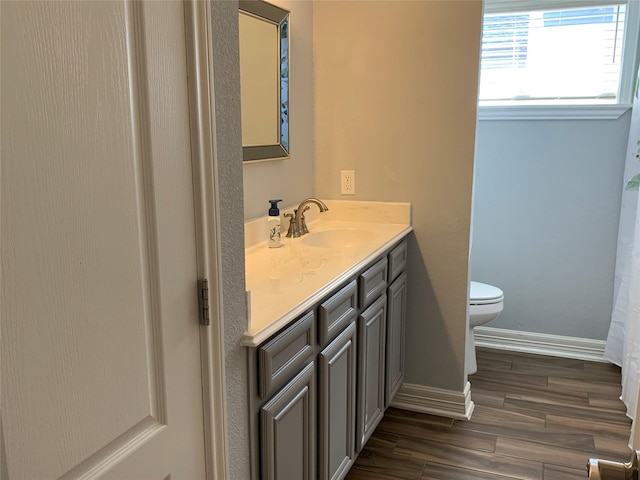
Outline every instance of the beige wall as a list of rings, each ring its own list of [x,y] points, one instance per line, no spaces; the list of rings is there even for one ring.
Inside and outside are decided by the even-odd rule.
[[[268,199],[283,198],[280,208],[286,208],[296,205],[303,199],[312,195],[313,191],[313,55],[312,49],[313,35],[313,3],[309,1],[283,0],[269,0],[273,3],[290,11],[290,145],[291,159],[262,162],[252,162],[243,166],[244,185],[244,219],[248,220],[267,215],[269,206]]]
[[[407,366],[405,382],[460,391],[466,381],[464,370],[471,201],[478,69],[481,28],[481,1],[342,1],[314,2],[315,136],[315,193],[322,198],[350,198],[362,200],[407,201],[412,203],[415,234],[410,241],[410,255],[406,354]],[[356,197],[340,197],[339,174],[341,169],[355,169]]]

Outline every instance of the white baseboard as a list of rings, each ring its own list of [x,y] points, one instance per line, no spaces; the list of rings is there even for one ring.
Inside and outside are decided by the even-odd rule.
[[[482,347],[528,353],[601,362],[608,362],[604,357],[605,341],[556,335],[517,331],[513,330],[480,326],[474,328],[474,340],[477,347]]]
[[[391,404],[392,407],[457,419],[470,420],[474,408],[474,404],[471,400],[470,393],[470,383],[467,382],[463,391],[457,391],[441,389],[419,385],[403,383]]]

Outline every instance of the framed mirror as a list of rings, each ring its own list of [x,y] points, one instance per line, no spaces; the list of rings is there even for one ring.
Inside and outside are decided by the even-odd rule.
[[[239,0],[239,33],[243,161],[289,158],[289,11],[261,0]]]

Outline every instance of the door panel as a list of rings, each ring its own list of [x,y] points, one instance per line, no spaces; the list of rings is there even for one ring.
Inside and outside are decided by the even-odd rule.
[[[101,474],[108,478],[204,478],[204,449],[198,326],[197,321],[195,239],[186,86],[183,4],[179,2],[2,2],[2,317],[3,321],[2,380],[3,430],[9,479],[91,478]]]
[[[386,295],[383,294],[358,317],[358,401],[356,451],[360,452],[382,418],[384,413],[385,385],[385,348],[386,326]]]

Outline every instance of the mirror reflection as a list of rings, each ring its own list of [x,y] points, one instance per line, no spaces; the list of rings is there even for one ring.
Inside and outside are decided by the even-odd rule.
[[[286,158],[289,156],[289,134],[288,67],[289,51],[288,33],[289,11],[260,0],[239,0],[239,30],[243,155],[244,161]]]

